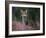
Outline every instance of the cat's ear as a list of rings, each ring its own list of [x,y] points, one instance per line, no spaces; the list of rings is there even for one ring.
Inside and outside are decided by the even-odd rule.
[[[20,12],[23,13],[23,10],[21,8]]]
[[[27,13],[27,8],[25,12]]]

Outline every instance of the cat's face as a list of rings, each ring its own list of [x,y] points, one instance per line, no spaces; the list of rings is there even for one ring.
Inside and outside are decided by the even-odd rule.
[[[20,10],[21,14],[21,15],[26,16],[27,14],[27,9],[23,10],[23,9]]]

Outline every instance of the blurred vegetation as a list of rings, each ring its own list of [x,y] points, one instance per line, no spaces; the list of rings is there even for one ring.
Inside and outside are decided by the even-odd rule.
[[[24,9],[23,10],[27,9],[28,11],[28,18],[30,22],[31,20],[35,21],[40,19],[40,8],[28,8],[24,7],[26,8],[18,7],[12,7],[12,18],[13,20],[17,19],[15,20],[20,20],[21,22],[21,18],[20,15],[21,17],[20,9]]]

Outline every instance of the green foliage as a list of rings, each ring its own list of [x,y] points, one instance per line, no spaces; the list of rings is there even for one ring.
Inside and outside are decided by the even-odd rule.
[[[28,16],[30,17],[31,15],[33,21],[34,20],[35,21],[37,15],[39,19],[40,17],[40,9],[38,8],[32,8],[30,9],[29,7],[28,12]]]
[[[34,21],[39,18],[40,18],[40,8],[23,8],[17,7],[13,7],[12,10],[12,16],[14,21],[15,16],[17,20],[21,20],[21,19],[20,15],[21,17],[20,9],[24,9],[23,10],[27,9],[28,11],[28,16],[29,20],[34,20]],[[38,16],[38,17],[37,18],[37,16]]]

